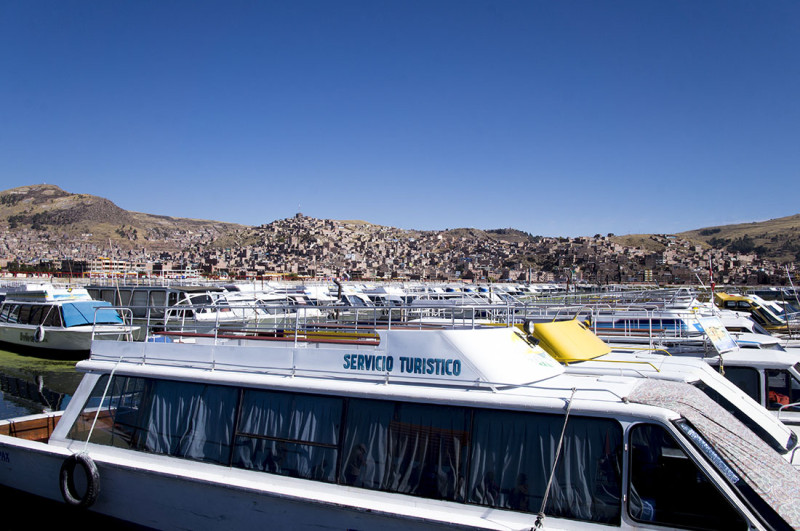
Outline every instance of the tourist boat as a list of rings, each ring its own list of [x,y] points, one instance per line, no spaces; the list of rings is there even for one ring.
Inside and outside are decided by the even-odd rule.
[[[130,310],[134,323],[140,327],[135,336],[135,340],[145,340],[153,330],[166,330],[191,326],[195,331],[204,332],[212,330],[220,320],[224,321],[230,317],[239,318],[230,313],[230,309],[226,304],[218,302],[225,290],[223,286],[187,285],[103,285],[97,284],[87,286],[87,290],[91,297]]]
[[[771,332],[779,334],[787,333],[788,334],[800,332],[800,318],[795,314],[787,313],[787,308],[783,308],[771,301],[767,301],[756,295],[741,295],[718,292],[715,295],[715,304],[721,308],[749,314],[753,320]]]
[[[151,528],[216,529],[288,528],[295,529],[600,529],[617,528],[791,529],[800,527],[800,477],[787,461],[696,387],[677,382],[623,376],[568,374],[554,358],[535,348],[517,326],[420,330],[396,324],[360,336],[314,337],[298,329],[289,337],[252,336],[171,332],[169,342],[94,341],[90,358],[76,365],[85,376],[65,411],[0,421],[0,484]]]
[[[699,340],[677,342],[673,340],[664,342],[660,337],[640,339],[638,345],[629,337],[625,343],[612,344],[620,359],[632,361],[638,356],[632,349],[626,354],[622,353],[624,348],[652,349],[654,341],[660,344],[663,351],[671,355],[698,358],[722,374],[742,391],[788,426],[800,438],[800,350],[796,347],[784,347],[777,338],[767,333],[729,332],[728,327],[732,321],[716,316],[696,318],[692,326],[700,333]],[[569,321],[551,323],[557,326],[569,326]],[[546,329],[546,325],[533,324],[533,328]],[[595,355],[587,355],[586,359],[591,359]]]
[[[770,411],[782,422],[800,435],[800,356],[796,349],[778,350],[760,350],[743,349],[706,359],[707,363],[723,372],[725,376],[757,402]]]
[[[47,284],[21,286],[6,293],[6,297],[0,304],[0,342],[12,347],[53,357],[84,357],[88,354],[93,336],[97,333],[107,339],[116,339],[131,332],[131,327],[125,326],[119,312],[106,302],[93,300],[84,288],[60,288]]]
[[[778,364],[770,354],[763,356],[750,352],[738,357],[740,362],[756,361],[750,370],[770,371],[770,378],[762,378],[770,387],[762,394],[759,384],[742,386],[740,380],[745,377],[743,367],[726,356],[724,366],[728,379],[719,370],[719,356],[710,360],[714,367],[701,358],[688,356],[672,356],[662,350],[623,348],[613,348],[599,338],[580,322],[575,320],[532,324],[531,336],[538,342],[537,346],[565,365],[566,373],[635,377],[684,382],[698,388],[732,414],[796,467],[800,469],[800,425],[793,416],[795,412],[787,411],[783,416],[790,428],[766,409],[778,410],[774,403],[772,408],[763,397],[780,392],[790,397],[792,385],[786,385],[787,379],[797,381],[797,375],[790,372],[794,369],[788,363]],[[783,371],[781,378],[777,377],[776,369]],[[796,385],[795,394],[800,394],[800,385]]]

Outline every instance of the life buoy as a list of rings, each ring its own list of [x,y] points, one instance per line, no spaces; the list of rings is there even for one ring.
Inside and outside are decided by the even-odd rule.
[[[45,331],[43,326],[39,325],[36,329],[34,333],[34,340],[36,343],[40,343],[44,341],[45,335]]]
[[[69,456],[62,465],[60,471],[60,489],[65,502],[69,505],[77,507],[86,508],[90,507],[96,500],[99,494],[100,488],[99,473],[96,465],[89,455],[85,453],[77,453]],[[86,477],[87,486],[85,493],[82,498],[75,485],[75,469],[79,464],[82,468]]]

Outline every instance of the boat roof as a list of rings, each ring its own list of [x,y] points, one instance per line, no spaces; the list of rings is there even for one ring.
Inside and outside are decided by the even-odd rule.
[[[746,366],[761,369],[788,369],[800,363],[800,353],[793,350],[789,351],[785,351],[769,349],[743,349],[726,353],[721,356],[723,365],[740,366]],[[709,363],[718,364],[720,360],[720,356],[710,358],[706,358]]]
[[[207,285],[150,285],[122,284],[120,285],[90,285],[86,288],[93,289],[109,289],[113,290],[120,289],[144,290],[151,291],[164,290],[171,291],[192,293],[215,292],[224,292],[228,290],[223,286]]]
[[[539,345],[558,360],[565,363],[568,373],[577,374],[615,375],[690,383],[702,382],[733,403],[746,414],[760,424],[781,447],[786,448],[786,442],[790,441],[792,432],[768,413],[759,405],[700,358],[681,356],[670,356],[660,352],[647,349],[612,349],[577,320],[534,324],[533,336],[541,341]]]
[[[364,333],[342,334],[323,331],[278,337],[199,334],[165,334],[161,343],[154,342],[131,344],[125,342],[97,341],[93,343],[90,359],[97,361],[116,361],[178,367],[202,367],[241,373],[255,372],[324,378],[474,387],[477,383],[496,386],[515,386],[543,380],[563,372],[563,367],[545,353],[528,342],[517,328],[499,327],[486,327],[475,329],[438,329],[432,330],[393,328]]]
[[[33,284],[23,286],[10,290],[6,294],[6,301],[45,302],[74,301],[93,300],[85,288],[75,288],[57,287],[47,284]]]

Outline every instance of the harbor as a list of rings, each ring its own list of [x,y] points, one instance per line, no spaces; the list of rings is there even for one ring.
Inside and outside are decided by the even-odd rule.
[[[252,527],[268,512],[278,527],[524,529],[541,523],[551,529],[593,528],[598,526],[726,529],[740,527],[786,529],[799,525],[796,506],[774,491],[775,483],[800,491],[797,412],[800,388],[794,366],[765,366],[770,401],[762,404],[713,368],[715,360],[752,360],[757,354],[794,359],[792,326],[781,339],[751,320],[751,332],[728,332],[723,318],[739,313],[713,305],[714,296],[696,289],[593,291],[550,285],[364,284],[337,280],[323,284],[116,284],[66,287],[71,298],[91,295],[85,314],[117,312],[118,324],[109,329],[107,316],[91,326],[89,349],[76,360],[52,360],[53,348],[41,349],[23,338],[41,336],[41,344],[69,328],[69,306],[52,306],[62,288],[43,286],[9,289],[0,309],[0,327],[16,327],[22,351],[1,353],[4,422],[0,422],[1,483],[43,498],[72,514],[99,514],[137,527],[211,529],[222,518],[231,529]],[[684,486],[669,491],[647,479],[657,468],[664,484]],[[766,300],[742,292],[739,299],[766,309]],[[770,314],[789,323],[795,316],[785,307]],[[744,347],[750,336],[759,336],[764,351]],[[788,378],[779,389],[778,370]],[[786,403],[771,400],[780,390]]]

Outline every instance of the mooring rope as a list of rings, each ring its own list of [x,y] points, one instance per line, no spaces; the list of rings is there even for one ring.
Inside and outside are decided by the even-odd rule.
[[[537,514],[537,517],[534,525],[536,529],[541,529],[544,516],[545,516],[544,511],[548,500],[549,494],[562,448],[569,416],[573,401],[574,396],[576,392],[577,388],[572,388],[572,393],[568,402],[564,422],[559,440],[555,457],[543,498],[540,510]]]

